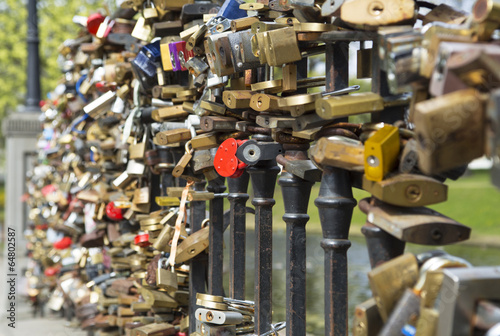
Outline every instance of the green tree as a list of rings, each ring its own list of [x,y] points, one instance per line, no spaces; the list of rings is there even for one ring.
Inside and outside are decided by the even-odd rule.
[[[27,26],[26,22],[27,14],[26,0],[22,1],[14,0],[0,0],[0,7],[0,60],[0,119],[4,117],[9,110],[13,110],[20,104],[24,104],[26,92],[26,77],[27,49],[26,38]],[[59,46],[67,39],[76,37],[80,27],[72,21],[75,15],[87,16],[105,4],[105,0],[38,0],[38,7],[41,72],[42,100],[46,97],[47,93],[53,90],[60,80],[62,75],[57,62]]]

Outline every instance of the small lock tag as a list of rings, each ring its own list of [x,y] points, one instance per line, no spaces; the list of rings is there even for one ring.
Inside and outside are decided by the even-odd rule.
[[[170,270],[166,269],[169,267],[168,258],[160,258],[158,262],[157,277],[156,282],[158,287],[166,290],[171,295],[175,293],[178,288],[177,275],[174,269],[170,266]],[[167,268],[163,268],[166,264]]]
[[[148,204],[150,200],[150,192],[149,187],[146,186],[135,190],[134,193],[133,204],[137,205]]]
[[[148,41],[151,34],[151,26],[147,25],[144,17],[139,17],[137,21],[131,34],[131,36],[143,41]]]
[[[144,18],[147,20],[151,19],[158,18],[158,13],[154,4],[154,3],[148,0],[144,3],[143,14]],[[148,6],[150,7],[145,7]]]
[[[137,143],[137,139],[134,139],[134,144],[129,145],[129,158],[135,160],[143,160],[146,149],[147,140],[148,134],[147,130],[144,130],[144,132],[142,142]]]
[[[183,173],[186,167],[189,163],[191,160],[193,156],[194,150],[191,146],[191,141],[187,141],[185,148],[186,152],[185,153],[181,158],[175,167],[172,173],[172,176],[176,177],[180,177]]]

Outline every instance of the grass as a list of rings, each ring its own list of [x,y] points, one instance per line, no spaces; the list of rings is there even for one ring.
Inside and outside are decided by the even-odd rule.
[[[473,237],[484,236],[493,236],[500,237],[500,191],[493,186],[490,181],[489,171],[474,171],[456,181],[448,181],[445,183],[449,186],[448,195],[448,201],[443,203],[431,206],[435,210],[459,222],[472,228],[472,233]],[[309,209],[308,213],[310,217],[307,227],[308,232],[315,233],[321,233],[321,229],[318,212],[313,202],[318,195],[320,183],[316,183],[313,187],[309,201]],[[275,196],[276,204],[273,209],[273,228],[277,231],[286,231],[286,226],[281,217],[284,213],[284,207],[282,199],[281,189],[278,185],[275,190]],[[365,223],[366,217],[356,206],[353,214],[352,225],[353,229],[359,232],[359,228]],[[353,189],[353,193],[354,197],[357,201],[370,196],[367,192],[357,189]],[[253,218],[249,218],[248,223],[249,229],[253,227]],[[226,204],[226,210],[230,206]]]

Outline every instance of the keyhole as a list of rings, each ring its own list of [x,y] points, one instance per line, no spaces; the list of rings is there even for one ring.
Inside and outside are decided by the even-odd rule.
[[[380,2],[379,1],[375,1],[371,3],[368,10],[370,15],[377,16],[381,15],[384,9],[384,5]]]

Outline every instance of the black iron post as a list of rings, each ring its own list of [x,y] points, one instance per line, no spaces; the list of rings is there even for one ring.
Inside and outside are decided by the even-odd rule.
[[[39,103],[41,99],[40,74],[39,47],[38,19],[37,10],[37,0],[28,0],[28,18],[27,41],[28,56],[27,73],[27,90],[26,107],[23,112],[39,112],[40,110]]]
[[[367,221],[361,230],[365,238],[367,246],[371,267],[371,269],[404,253],[405,246],[405,242],[400,240],[373,224]],[[359,201],[359,207],[362,212],[368,215],[371,206],[369,198]],[[372,203],[374,200],[372,197]]]
[[[192,259],[191,258],[189,284],[190,294],[189,317],[189,332],[191,333],[195,332],[196,323],[195,310],[200,307],[196,305],[196,293],[206,293],[207,273],[207,267],[208,259],[206,253],[201,253]],[[202,228],[202,223],[206,217],[206,201],[194,201],[190,203],[190,214],[191,232],[194,233]],[[195,182],[194,187],[194,191],[204,191],[206,183],[204,179],[200,182]]]
[[[365,237],[371,266],[373,268],[383,263],[403,254],[405,247],[405,242],[398,239],[376,226],[368,222],[360,229]]]
[[[286,172],[282,172],[278,182],[281,186],[285,210],[283,218],[287,225],[286,258],[286,335],[291,336],[306,335],[306,232],[305,228],[309,218],[307,212],[309,199],[313,182],[305,180],[290,173]],[[295,157],[298,159],[307,159],[306,151],[287,151],[284,156],[286,160]],[[297,146],[302,147],[306,150],[310,145],[306,144]],[[289,146],[285,144],[285,149]]]
[[[224,180],[223,176],[210,181],[207,190],[216,194],[214,199],[210,200],[210,218],[209,239],[208,284],[208,292],[212,295],[224,295],[223,282],[223,246],[224,218],[223,214],[224,210],[223,197],[221,193],[225,191]]]
[[[348,236],[352,214],[356,201],[352,195],[349,173],[345,170],[333,167],[324,167],[323,175],[318,198],[314,202],[318,208],[323,234],[321,245],[325,252],[325,335],[344,336],[348,335],[348,278],[347,251],[351,245]]]
[[[228,185],[229,193],[227,197],[230,203],[230,241],[229,264],[229,297],[236,299],[245,299],[245,258],[246,236],[246,203],[249,198],[247,192],[249,180],[249,174],[245,171],[241,177],[228,179]]]
[[[256,235],[255,252],[255,288],[254,292],[255,310],[254,323],[255,321],[255,333],[260,334],[269,331],[272,320],[272,208],[276,201],[273,199],[277,176],[280,170],[275,160],[270,160],[262,161],[253,166],[248,167],[247,170],[250,176],[254,193],[254,197],[252,203],[255,207],[255,231]],[[256,135],[252,138],[258,141],[271,141],[270,136]]]
[[[349,172],[343,169],[325,166],[324,169],[318,198],[314,202],[318,208],[323,234],[321,245],[325,252],[325,335],[332,336],[346,336],[348,332],[348,280],[347,251],[351,244],[348,237],[353,208],[357,201],[353,198]],[[338,42],[334,44],[326,44],[326,91],[332,91],[342,89],[348,85],[348,43]]]

